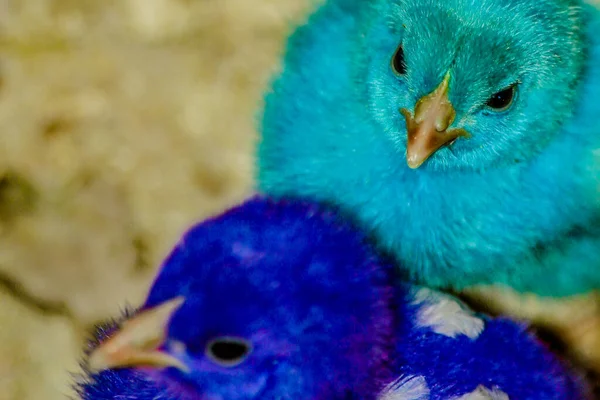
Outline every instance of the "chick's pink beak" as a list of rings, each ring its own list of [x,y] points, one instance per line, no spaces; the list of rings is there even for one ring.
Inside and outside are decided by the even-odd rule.
[[[402,108],[400,111],[406,120],[408,138],[407,147],[407,163],[412,170],[420,167],[426,160],[443,146],[462,136],[469,137],[468,133],[463,129],[448,129],[456,117],[456,112],[448,97],[450,75],[448,73],[439,86],[431,93],[421,98],[416,104],[414,118],[406,108]]]
[[[175,357],[160,350],[159,347],[166,341],[167,327],[172,314],[185,302],[183,298],[179,297],[140,313],[124,323],[121,329],[94,350],[90,355],[88,361],[88,368],[93,372],[99,372],[103,370],[128,367],[142,366],[165,367],[175,367],[183,371],[187,371],[188,367]]]

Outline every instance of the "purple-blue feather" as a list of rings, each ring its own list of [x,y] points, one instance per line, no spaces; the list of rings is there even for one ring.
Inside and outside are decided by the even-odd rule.
[[[500,389],[514,399],[582,399],[580,381],[526,331],[524,327],[503,319],[485,319],[485,329],[475,340],[460,334],[454,338],[434,332],[419,319],[423,306],[414,301],[418,288],[403,283],[385,257],[376,254],[364,236],[352,224],[329,209],[308,203],[285,200],[276,201],[257,197],[219,216],[193,227],[181,240],[165,262],[142,309],[158,305],[181,294],[187,299],[171,319],[168,331],[169,340],[184,343],[187,350],[186,361],[193,369],[188,375],[174,369],[152,370],[147,368],[111,370],[90,377],[79,387],[83,400],[126,399],[138,400],[239,399],[375,399],[386,384],[400,377],[419,377],[427,383],[430,399],[444,399],[472,392],[480,385]],[[253,342],[255,349],[243,364],[231,368],[219,367],[203,355],[207,340],[223,335],[244,337]],[[100,341],[104,339],[109,330],[102,330]]]

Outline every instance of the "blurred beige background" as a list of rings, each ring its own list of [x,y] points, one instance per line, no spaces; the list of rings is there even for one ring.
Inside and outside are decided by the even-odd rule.
[[[277,61],[285,36],[293,22],[301,17],[308,1],[256,0],[0,0],[0,251],[0,400],[50,400],[66,398],[71,379],[67,371],[75,371],[84,337],[95,322],[117,314],[125,303],[139,304],[158,263],[189,224],[242,200],[251,190],[254,117],[261,104],[261,93]]]
[[[268,78],[277,68],[284,37],[295,22],[301,20],[312,0],[0,0],[0,229],[0,400],[63,400],[70,387],[69,371],[75,372],[84,340],[94,323],[118,314],[124,304],[139,304],[158,264],[187,226],[242,200],[252,190],[252,151],[255,139],[254,122]],[[514,315],[538,320],[565,335],[567,341],[600,352],[600,321],[597,301],[577,299],[574,303],[542,305],[535,299],[519,299],[509,294],[490,296],[486,290],[476,296],[495,312],[510,310]]]

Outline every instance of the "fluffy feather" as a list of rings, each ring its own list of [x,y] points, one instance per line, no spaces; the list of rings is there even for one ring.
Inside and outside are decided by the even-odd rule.
[[[600,12],[579,0],[329,0],[289,40],[283,68],[267,97],[258,156],[259,190],[274,196],[299,195],[338,205],[352,214],[407,271],[410,278],[431,286],[461,289],[478,284],[506,284],[518,290],[553,296],[565,296],[600,288],[600,93]],[[471,135],[439,150],[416,171],[406,164],[406,124],[398,108],[413,110],[417,100],[433,90],[448,72],[450,78],[448,97],[457,113],[453,126],[467,130]],[[492,112],[485,102],[494,93],[512,83],[519,83],[513,106],[505,112]],[[406,74],[397,76],[389,65],[399,43],[403,46]]]
[[[243,399],[284,400],[289,399],[358,400],[479,398],[466,396],[479,392],[504,393],[513,399],[583,399],[584,385],[520,325],[501,319],[489,319],[459,307],[479,328],[474,331],[469,324],[455,324],[455,315],[431,305],[455,302],[452,298],[398,281],[395,268],[373,250],[361,233],[331,210],[308,203],[255,198],[240,206],[192,228],[182,239],[165,262],[141,310],[147,310],[182,295],[186,301],[170,318],[162,350],[176,357],[189,367],[189,371],[143,367],[107,370],[87,377],[78,389],[83,400],[97,400],[123,398],[139,400]],[[207,356],[207,345],[219,337],[240,337],[252,343],[252,351],[242,363],[234,366],[222,366]],[[421,323],[419,316],[426,308],[438,313],[435,327],[446,317],[454,327],[451,335]],[[103,343],[113,330],[103,329],[99,341]]]

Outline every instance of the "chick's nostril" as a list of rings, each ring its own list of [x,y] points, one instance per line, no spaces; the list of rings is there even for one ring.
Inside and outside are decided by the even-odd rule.
[[[434,125],[437,132],[443,132],[447,130],[454,120],[455,114],[453,108],[448,110],[442,110],[437,114]]]

